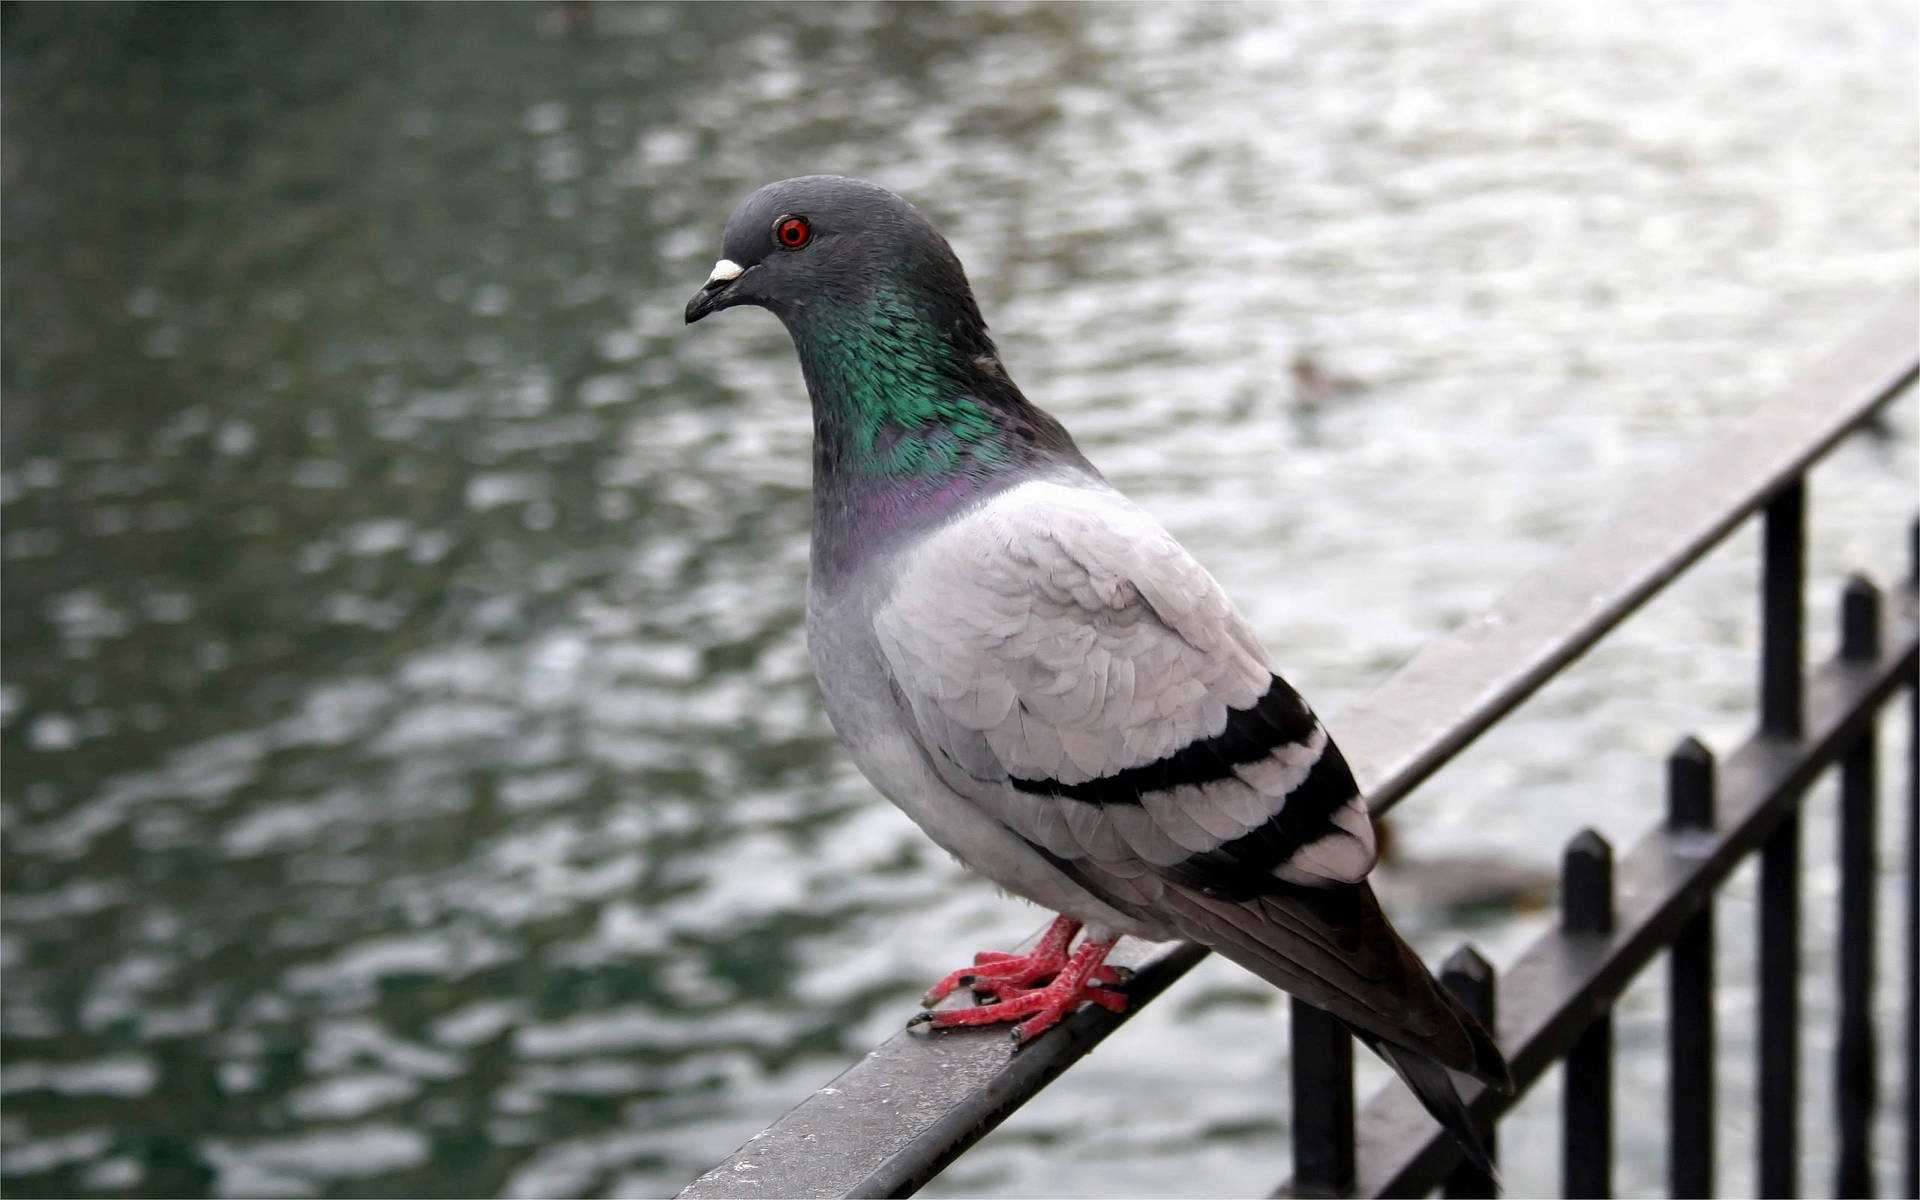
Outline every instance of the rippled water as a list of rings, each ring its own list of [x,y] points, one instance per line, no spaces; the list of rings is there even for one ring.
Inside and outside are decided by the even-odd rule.
[[[1040,921],[936,853],[850,770],[820,712],[801,642],[808,420],[790,348],[764,315],[738,312],[684,333],[678,310],[713,258],[726,209],[759,181],[814,169],[872,176],[919,200],[951,234],[1019,380],[1224,580],[1298,685],[1333,715],[1851,328],[1913,273],[1919,220],[1911,7],[1886,1],[1754,16],[1744,6],[1535,6],[1430,2],[1410,6],[7,8],[4,12],[4,754],[0,1182],[11,1195],[669,1194],[900,1023],[932,976]],[[1543,866],[1582,823],[1625,841],[1655,820],[1660,756],[1685,729],[1736,738],[1752,686],[1749,536],[1406,805],[1401,835],[1416,854],[1488,852]],[[945,1194],[1238,1194],[1271,1186],[1287,1158],[1278,996],[1211,962],[935,1185]],[[1832,580],[1857,564],[1894,578],[1914,498],[1912,401],[1814,477],[1814,649],[1829,647]],[[1633,993],[1620,1021],[1622,1090],[1661,1087],[1658,996]],[[1553,1186],[1551,1083],[1505,1141],[1517,1194]],[[1622,1112],[1623,1189],[1658,1185],[1657,1112]],[[1810,968],[1824,982],[1832,857],[1810,836]],[[1396,911],[1428,950],[1450,949],[1464,927],[1403,888]],[[1744,898],[1726,902],[1727,1008],[1750,995]],[[1498,962],[1538,930],[1535,916],[1471,929]],[[1750,1130],[1729,1112],[1724,1183],[1739,1191]]]

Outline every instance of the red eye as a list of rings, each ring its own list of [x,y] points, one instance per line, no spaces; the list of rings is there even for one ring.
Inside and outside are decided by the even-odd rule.
[[[809,224],[805,218],[797,216],[786,216],[777,220],[774,231],[776,239],[784,248],[795,249],[803,246],[809,241],[811,233]]]

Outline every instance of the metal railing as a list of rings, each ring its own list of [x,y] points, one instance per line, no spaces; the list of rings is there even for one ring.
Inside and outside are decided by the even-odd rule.
[[[1496,980],[1493,968],[1466,946],[1446,961],[1441,978],[1494,1028],[1522,1092],[1553,1064],[1565,1063],[1563,1185],[1568,1196],[1606,1196],[1611,1188],[1612,1003],[1656,953],[1669,951],[1670,1183],[1675,1196],[1713,1192],[1714,894],[1749,852],[1760,853],[1758,1187],[1761,1195],[1794,1195],[1797,1177],[1800,801],[1817,775],[1837,763],[1841,775],[1842,872],[1836,1190],[1845,1196],[1870,1192],[1868,1143],[1877,1063],[1871,1014],[1876,714],[1904,689],[1916,714],[1916,580],[1885,596],[1858,577],[1846,586],[1840,652],[1808,673],[1802,660],[1806,470],[1920,374],[1920,298],[1907,294],[1683,469],[1639,496],[1555,563],[1521,582],[1475,622],[1431,644],[1364,701],[1331,723],[1376,814],[1386,811],[1753,514],[1763,513],[1762,626],[1758,731],[1721,762],[1690,737],[1670,757],[1667,820],[1620,857],[1592,830],[1573,838],[1564,855],[1562,918]],[[1149,945],[1124,939],[1109,961],[1134,969],[1129,1014],[1091,1006],[1018,1053],[1000,1031],[963,1029],[892,1037],[682,1192],[680,1196],[908,1196],[1205,956],[1194,944]],[[1275,1195],[1491,1195],[1492,1182],[1463,1162],[1451,1141],[1396,1081],[1355,1111],[1351,1038],[1330,1016],[1297,1001],[1292,1003],[1295,1175]],[[1905,1029],[1904,1195],[1916,1195],[1915,938],[1920,925],[1920,734],[1910,736]],[[1495,1120],[1516,1101],[1457,1077],[1496,1154]]]

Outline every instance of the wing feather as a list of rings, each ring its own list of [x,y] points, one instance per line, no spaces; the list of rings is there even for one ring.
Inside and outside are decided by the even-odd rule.
[[[1250,895],[1289,883],[1352,883],[1372,867],[1373,845],[1364,805],[1310,710],[1277,676],[1253,632],[1214,581],[1165,531],[1125,498],[1102,486],[1029,482],[994,499],[926,540],[902,560],[890,592],[873,617],[877,644],[929,751],[956,769],[956,790],[1048,853],[1125,874],[1145,868],[1188,886]]]

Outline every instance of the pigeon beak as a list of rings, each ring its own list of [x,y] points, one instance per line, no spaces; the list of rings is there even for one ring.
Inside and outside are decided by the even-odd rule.
[[[744,273],[745,269],[738,264],[723,258],[716,263],[706,281],[688,302],[685,311],[685,322],[690,325],[716,310],[729,306],[729,286]]]

